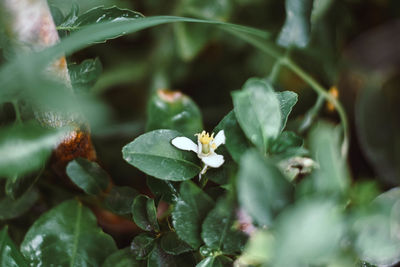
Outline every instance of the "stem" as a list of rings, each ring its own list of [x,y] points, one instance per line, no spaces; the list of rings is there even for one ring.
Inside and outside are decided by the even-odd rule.
[[[291,59],[285,58],[283,60],[284,65],[285,65],[312,87],[312,89],[318,93],[318,94],[326,99],[332,103],[333,103],[340,117],[343,129],[343,141],[341,149],[342,156],[346,158],[348,153],[349,145],[349,137],[350,135],[348,122],[346,114],[344,109],[340,102],[334,97],[330,94],[315,80],[295,63]]]

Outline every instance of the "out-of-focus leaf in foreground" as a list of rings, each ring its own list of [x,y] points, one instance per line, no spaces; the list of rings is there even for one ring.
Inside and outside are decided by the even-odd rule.
[[[29,266],[26,261],[23,257],[14,243],[10,238],[7,232],[8,228],[6,225],[0,232],[0,265],[2,266],[13,267],[27,267]]]
[[[100,266],[108,256],[117,250],[116,246],[112,237],[104,233],[97,225],[96,218],[90,210],[75,200],[69,200],[55,207],[41,216],[30,228],[26,234],[21,246],[21,252],[29,261],[32,266]]]
[[[39,198],[39,193],[36,188],[32,188],[17,199],[14,199],[8,196],[3,197],[0,201],[0,220],[6,220],[16,218],[20,216],[32,208],[33,206]]]
[[[68,69],[71,80],[71,83],[76,93],[87,92],[94,85],[102,72],[102,65],[98,57],[94,59],[87,59],[83,61],[79,64],[72,64],[68,66]]]
[[[52,150],[58,143],[66,132],[66,129],[53,130],[44,128],[32,122],[21,124],[4,128],[0,130],[0,177],[12,177],[17,176],[21,177],[25,174],[38,169],[44,164],[50,155]]]
[[[101,266],[104,267],[124,267],[128,266],[133,267],[144,267],[143,263],[135,259],[134,255],[131,251],[130,248],[125,248],[115,252],[108,257],[107,258]]]

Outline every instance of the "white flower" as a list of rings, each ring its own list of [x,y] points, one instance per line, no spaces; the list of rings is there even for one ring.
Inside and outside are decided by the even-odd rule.
[[[200,173],[199,177],[205,173],[209,167],[216,168],[220,167],[224,162],[224,157],[214,152],[221,144],[225,144],[225,137],[224,130],[220,130],[214,138],[214,133],[211,134],[211,137],[208,132],[203,131],[202,133],[195,134],[197,137],[197,145],[190,139],[186,137],[178,137],[174,138],[171,142],[174,146],[182,150],[191,151],[195,152],[202,161],[204,163],[204,167]]]

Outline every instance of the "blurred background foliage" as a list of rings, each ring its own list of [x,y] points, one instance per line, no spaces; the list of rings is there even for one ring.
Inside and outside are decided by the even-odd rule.
[[[62,29],[66,17],[74,12],[78,15],[98,6],[127,8],[139,12],[145,16],[166,15],[183,16],[229,22],[266,30],[279,45],[286,47],[290,57],[326,88],[337,86],[340,100],[344,105],[350,122],[351,138],[348,170],[342,166],[337,167],[344,180],[330,186],[337,188],[346,187],[350,174],[354,179],[350,194],[354,203],[366,204],[380,192],[400,184],[400,122],[399,118],[400,52],[400,2],[396,0],[323,0],[307,1],[312,8],[293,8],[296,12],[305,13],[292,21],[286,20],[285,1],[269,0],[173,0],[169,1],[149,0],[82,0],[78,2],[61,0],[48,0],[56,23],[60,28],[60,37],[70,34]],[[153,129],[157,122],[147,121],[147,116],[157,111],[157,101],[164,97],[175,97],[159,91],[160,89],[177,90],[190,97],[180,101],[176,107],[170,106],[159,115],[169,117],[183,106],[190,105],[192,115],[198,118],[201,110],[202,121],[166,121],[184,133],[195,132],[202,128],[213,129],[232,108],[231,92],[240,88],[249,77],[268,77],[273,70],[275,59],[244,42],[215,27],[200,24],[174,23],[156,27],[93,45],[69,56],[67,62],[76,93],[83,99],[89,95],[94,95],[101,101],[85,102],[94,104],[89,117],[102,119],[92,129],[92,137],[101,166],[110,173],[115,184],[122,186],[131,186],[143,193],[149,193],[145,175],[125,162],[121,156],[121,148],[141,133]],[[324,118],[333,122],[340,122],[337,114],[320,102],[311,87],[283,66],[278,75],[273,79],[277,89],[295,91],[299,96],[299,100],[292,113],[287,126],[289,130],[296,129],[313,106],[320,108],[319,118]],[[320,203],[303,203],[282,215],[282,232],[291,233],[297,231],[288,221],[299,212],[304,217],[312,209],[327,223],[324,227],[329,228],[331,222],[342,219],[324,212],[332,207],[332,203],[324,200]],[[34,206],[38,213],[33,213],[30,220],[13,220],[12,234],[17,243],[23,239],[24,231],[44,209],[74,195],[48,183],[43,189],[54,203]],[[0,125],[7,130],[17,116],[12,103],[5,103],[0,108]],[[39,197],[37,191],[33,190],[18,202],[12,202],[21,213],[28,207],[22,203],[31,203]],[[324,138],[335,139],[332,133],[324,132],[324,136],[315,136],[307,146],[313,149],[321,145],[324,150]],[[302,182],[298,194],[306,194],[309,186],[320,187],[313,177],[310,183]],[[44,92],[38,101],[49,102],[64,95],[49,95],[45,88],[41,88]],[[285,27],[299,27],[299,36],[284,35]],[[9,56],[3,44],[0,62],[5,63]],[[127,237],[120,233],[120,245],[124,245],[131,240],[132,236]],[[1,200],[0,209],[9,209],[10,201]],[[289,233],[287,239],[280,240],[278,246],[285,246],[291,237]],[[332,223],[336,232],[342,232],[341,225]],[[8,216],[0,219],[8,220],[18,217],[18,213]],[[5,136],[16,136],[11,130],[3,132]],[[29,126],[24,131],[36,131],[35,125]],[[37,179],[38,172],[25,179]],[[21,136],[25,141],[29,144],[29,136]],[[8,182],[5,188],[17,187]],[[48,132],[51,136],[61,133]],[[282,267],[293,263],[282,263]],[[198,108],[190,103],[197,102]]]

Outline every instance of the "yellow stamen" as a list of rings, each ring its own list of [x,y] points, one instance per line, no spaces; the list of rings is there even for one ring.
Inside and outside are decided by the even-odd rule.
[[[214,133],[211,134],[211,137],[208,132],[204,131],[203,131],[200,133],[194,135],[198,137],[198,141],[204,145],[208,145],[210,142],[214,140]]]

